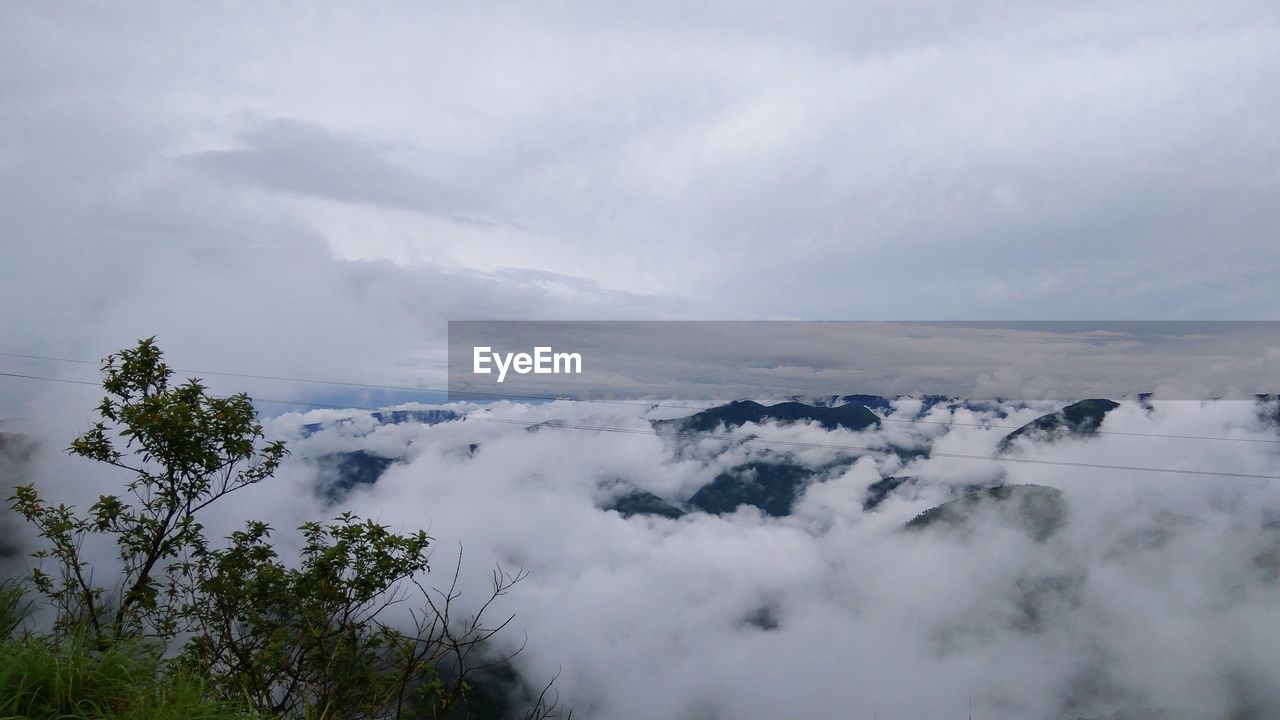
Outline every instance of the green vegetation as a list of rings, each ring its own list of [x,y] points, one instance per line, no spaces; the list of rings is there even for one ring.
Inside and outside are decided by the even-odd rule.
[[[104,360],[104,397],[91,430],[72,442],[69,452],[128,472],[125,495],[103,495],[85,510],[46,501],[32,484],[17,487],[9,502],[45,541],[27,582],[7,581],[0,588],[0,718],[468,718],[473,679],[511,658],[493,655],[485,643],[511,620],[486,625],[485,612],[525,576],[494,570],[490,596],[466,617],[459,617],[456,571],[450,588],[430,591],[424,584],[432,540],[423,532],[404,534],[349,514],[299,527],[304,545],[298,559],[281,560],[271,542],[272,527],[252,520],[220,544],[210,543],[199,520],[202,510],[271,477],[288,451],[281,442],[267,442],[248,396],[216,397],[195,379],[177,385],[152,338]],[[557,709],[544,690],[524,718],[554,717]],[[113,546],[117,562],[109,568],[88,561]],[[397,605],[405,610],[394,620],[390,610]]]
[[[24,583],[13,579],[0,582],[0,718],[107,718],[208,719],[261,717],[242,704],[213,701],[199,678],[178,671],[166,676],[161,670],[157,647],[139,639],[122,640],[101,648],[91,647],[82,633],[57,640],[25,631],[35,607],[28,599]]]

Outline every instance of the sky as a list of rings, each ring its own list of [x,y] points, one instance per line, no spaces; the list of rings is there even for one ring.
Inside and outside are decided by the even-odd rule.
[[[246,390],[257,397],[371,405],[360,390],[206,374],[210,371],[402,385],[443,385],[449,320],[1278,320],[1274,271],[1280,255],[1280,7],[1273,2],[806,2],[658,2],[643,3],[335,4],[4,3],[0,9],[0,354],[0,372],[95,382],[95,360],[153,334],[180,375],[205,374],[215,391]],[[984,718],[1072,720],[1136,708],[1176,707],[1194,718],[1280,708],[1275,561],[1280,497],[1268,481],[1216,482],[935,458],[907,468],[868,459],[807,489],[792,517],[623,518],[597,507],[618,478],[678,502],[747,453],[713,444],[681,454],[652,436],[540,432],[480,422],[301,435],[300,425],[332,416],[323,411],[272,418],[268,430],[295,443],[298,458],[247,502],[282,527],[329,512],[316,491],[318,454],[370,447],[404,459],[348,507],[398,527],[428,527],[443,547],[466,546],[470,582],[483,585],[490,562],[529,566],[531,579],[510,599],[530,642],[520,668],[531,678],[551,677],[581,718],[936,717],[963,712],[970,697]],[[1274,436],[1250,404],[1175,403],[1154,411],[1129,402],[1105,421],[1117,433],[1229,436],[1266,442],[1194,443],[1119,435],[1025,449],[1061,460],[1278,475]],[[73,501],[121,479],[60,452],[87,420],[100,394],[90,386],[0,377],[0,419],[40,443],[33,459],[0,458],[0,477],[30,479]],[[1073,521],[1049,543],[1028,543],[995,517],[964,538],[901,534],[902,523],[973,482],[1042,483],[1062,489]],[[797,441],[876,445],[889,433],[957,455],[989,455],[1005,430],[946,423],[991,420],[962,413],[922,428],[855,437],[810,426],[754,429]],[[516,417],[646,427],[637,408],[503,404]],[[910,470],[924,481],[874,514],[860,511],[861,491],[883,474]],[[765,606],[780,619],[764,633],[742,621]],[[1006,424],[1033,419],[1033,408],[1007,408]],[[235,512],[207,519],[218,530],[239,522]]]
[[[450,319],[1274,319],[1280,176],[1280,15],[1272,2],[1075,3],[1051,8],[1004,2],[816,3],[781,8],[775,4],[647,3],[640,7],[593,3],[353,6],[302,4],[7,4],[0,13],[0,303],[0,339],[10,351],[91,359],[152,334],[185,362],[251,372],[288,370],[407,381],[439,369],[443,321]]]

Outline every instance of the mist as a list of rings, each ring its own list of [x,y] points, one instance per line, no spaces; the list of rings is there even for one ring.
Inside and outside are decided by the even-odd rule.
[[[808,393],[904,392],[864,431],[771,421],[697,434],[655,433],[653,421],[678,419],[705,405],[690,379],[643,359],[632,368],[646,390],[639,404],[513,400],[447,403],[449,320],[1275,320],[1280,226],[1280,8],[1273,2],[950,3],[814,2],[436,6],[7,4],[0,8],[0,486],[34,482],[51,500],[84,505],[128,480],[66,453],[100,401],[100,359],[153,335],[179,378],[202,377],[213,393],[249,392],[270,434],[294,451],[276,475],[201,520],[219,538],[253,516],[275,526],[282,558],[298,547],[292,527],[347,511],[435,538],[432,580],[444,582],[461,547],[465,604],[483,596],[492,566],[530,571],[499,609],[516,615],[504,639],[522,679],[535,688],[555,675],[562,703],[583,718],[996,718],[1002,720],[1280,717],[1280,487],[1274,406],[1193,399],[1276,391],[1236,383],[1238,372],[1267,380],[1280,352],[1269,333],[1234,355],[1190,357],[1171,387],[1150,383],[1141,363],[1115,381],[1087,373],[1094,344],[1055,344],[1019,357],[1002,344],[932,338],[915,374],[875,354],[888,389],[828,385]],[[804,480],[787,513],[697,511],[695,497],[726,474],[748,481],[770,463],[793,466]],[[974,501],[960,521],[908,527],[922,512],[997,488],[1039,486],[1061,512],[1044,538],[1030,534],[1014,503]],[[1120,402],[1094,433],[1002,439],[1066,402],[1104,395]],[[763,367],[729,399],[786,400],[817,365]],[[926,403],[935,356],[964,352],[979,367],[954,403]],[[7,509],[0,511],[0,571],[23,571],[37,543]],[[669,504],[672,517],[606,509],[635,490]],[[448,422],[375,422],[372,411],[450,411]],[[377,477],[354,481],[334,464],[356,452]],[[806,347],[830,366],[862,371],[840,348]],[[1085,382],[1064,388],[1062,367]],[[111,568],[109,548],[89,559]]]
[[[531,574],[502,605],[517,616],[508,637],[522,678],[558,678],[560,698],[579,715],[603,718],[933,717],[966,713],[986,718],[1205,717],[1270,717],[1276,707],[1280,565],[1280,493],[1275,482],[1005,462],[995,458],[998,441],[1048,408],[1019,406],[980,411],[934,406],[921,422],[886,422],[866,432],[828,431],[810,423],[749,425],[691,438],[564,429],[544,421],[644,430],[650,418],[675,411],[570,402],[439,406],[460,418],[435,424],[375,422],[362,410],[290,412],[270,420],[269,433],[288,442],[294,454],[276,478],[250,490],[225,519],[209,518],[211,529],[232,528],[250,508],[280,529],[346,509],[401,529],[426,528],[437,541],[433,568],[447,575],[461,547],[465,598],[482,599],[490,567],[524,568]],[[1122,402],[1091,437],[1022,438],[1013,452],[1025,459],[1275,475],[1280,469],[1275,424],[1255,402]],[[723,470],[755,459],[779,457],[815,469],[850,460],[805,485],[788,517],[770,517],[747,505],[727,515],[692,512],[675,520],[602,509],[624,484],[681,504]],[[1044,485],[1061,489],[1067,520],[1045,540],[1031,538],[1005,507],[985,505],[958,527],[903,528],[916,515],[979,485]],[[359,450],[396,460],[373,483],[353,485],[335,500],[322,458]],[[868,486],[887,476],[917,477],[872,510],[863,509]],[[913,447],[989,460],[842,450],[838,447]],[[921,403],[903,398],[884,417],[915,419]],[[1191,434],[1219,438],[1197,441],[1167,437]]]

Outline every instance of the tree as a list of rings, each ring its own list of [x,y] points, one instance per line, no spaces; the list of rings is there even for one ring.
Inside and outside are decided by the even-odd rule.
[[[177,601],[190,577],[184,558],[205,544],[196,513],[231,494],[271,476],[287,452],[282,442],[265,442],[251,400],[243,393],[224,398],[210,395],[197,378],[176,386],[153,337],[106,358],[103,365],[105,397],[97,409],[99,418],[90,430],[73,441],[68,452],[131,472],[127,498],[105,494],[82,515],[70,507],[45,503],[32,485],[17,487],[12,507],[35,526],[52,547],[35,553],[39,560],[51,559],[57,566],[56,575],[35,567],[32,577],[35,587],[56,604],[59,627],[85,626],[95,639],[106,642],[139,635],[169,640],[181,629]],[[110,589],[97,586],[82,553],[85,541],[96,534],[114,538],[120,564],[120,575]]]
[[[248,396],[215,397],[196,379],[172,386],[172,374],[153,338],[106,358],[103,365],[105,397],[92,428],[72,442],[68,452],[130,472],[126,496],[103,495],[85,511],[45,501],[31,484],[16,488],[12,507],[36,527],[49,546],[33,554],[41,563],[31,572],[35,587],[58,609],[55,630],[108,649],[126,640],[183,641],[170,667],[176,674],[201,676],[213,697],[246,702],[256,711],[282,717],[363,718],[439,717],[457,709],[470,693],[473,673],[510,660],[510,654],[479,662],[482,646],[512,619],[487,627],[483,618],[494,602],[526,576],[494,569],[490,596],[470,615],[455,617],[460,556],[449,588],[430,591],[424,584],[432,541],[424,532],[402,534],[347,513],[328,523],[310,522],[299,528],[305,545],[296,563],[281,560],[271,543],[271,526],[250,520],[221,547],[211,547],[196,516],[232,493],[270,478],[288,452],[282,443],[267,441]],[[87,542],[114,541],[120,570],[108,588],[95,584],[95,568],[84,557]],[[547,696],[547,686],[536,699],[526,718],[555,717],[557,704]],[[398,626],[387,618],[389,607],[408,602],[410,622]]]
[[[512,619],[487,628],[482,620],[493,602],[526,576],[494,570],[490,596],[477,611],[460,622],[449,614],[458,597],[456,568],[450,588],[432,593],[419,582],[427,567],[428,538],[423,532],[401,536],[371,521],[362,521],[348,512],[329,524],[309,523],[301,528],[305,542],[297,568],[281,563],[269,541],[270,528],[262,523],[249,523],[245,530],[232,534],[228,548],[202,554],[198,563],[201,580],[193,607],[200,631],[185,647],[181,661],[214,679],[224,694],[245,696],[259,710],[289,716],[308,710],[323,717],[355,718],[400,717],[410,708],[432,718],[457,706],[469,696],[471,675],[491,664],[474,662],[471,655]],[[388,622],[383,615],[391,606],[416,599],[407,628]]]

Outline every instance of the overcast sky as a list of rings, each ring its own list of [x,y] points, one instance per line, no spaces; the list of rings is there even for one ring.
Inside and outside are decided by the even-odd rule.
[[[1280,249],[1280,9],[1272,2],[936,3],[646,3],[624,7],[598,3],[353,5],[319,12],[313,5],[5,3],[0,11],[0,346],[11,351],[93,358],[154,333],[180,362],[220,368],[419,382],[424,368],[441,368],[443,320],[486,318],[1131,319],[1277,319],[1274,272]]]
[[[1280,319],[1275,278],[1280,255],[1280,6],[1274,1],[1041,3],[862,0],[798,3],[603,2],[262,4],[10,2],[0,3],[0,351],[91,360],[154,334],[175,368],[403,384],[443,383],[445,321],[468,319],[1091,319]],[[989,455],[1007,429],[974,428],[969,409],[920,426],[939,456],[861,463],[805,491],[792,518],[773,520],[747,509],[732,516],[630,521],[596,509],[601,489],[619,478],[678,502],[744,454],[687,459],[645,434],[529,433],[521,426],[474,422],[390,427],[368,441],[331,429],[306,439],[298,427],[326,414],[279,416],[267,424],[295,442],[299,457],[251,501],[280,528],[319,515],[312,455],[397,443],[406,461],[350,502],[355,510],[402,528],[428,525],[445,548],[463,542],[482,583],[489,562],[529,563],[534,573],[519,601],[531,678],[565,670],[559,685],[585,718],[959,717],[969,700],[987,718],[1105,717],[1116,707],[1184,706],[1194,716],[1280,706],[1276,563],[1280,491],[1274,483],[1092,472],[1075,467],[955,461],[954,455]],[[1107,418],[1109,436],[1052,446],[1056,460],[1276,475],[1274,431],[1249,404],[1176,404],[1153,412],[1129,403]],[[964,543],[905,536],[898,527],[957,487],[1007,481],[1061,487],[1074,521],[1050,543],[1027,544],[994,524]],[[85,425],[100,389],[0,377],[0,416],[44,442],[33,478],[71,497],[98,495],[104,474],[60,450]],[[505,406],[534,420],[649,427],[630,406]],[[324,387],[215,376],[213,390],[316,401]],[[772,430],[785,440],[852,445],[887,442],[896,425],[861,435],[802,426]],[[0,372],[95,381],[95,367],[0,356]],[[861,492],[884,473],[924,478],[878,513],[861,513]],[[1043,625],[1011,630],[1028,595],[1047,608]],[[763,607],[778,612],[778,632],[756,632],[741,621]],[[1021,408],[1000,423],[1021,424],[1036,414]]]

